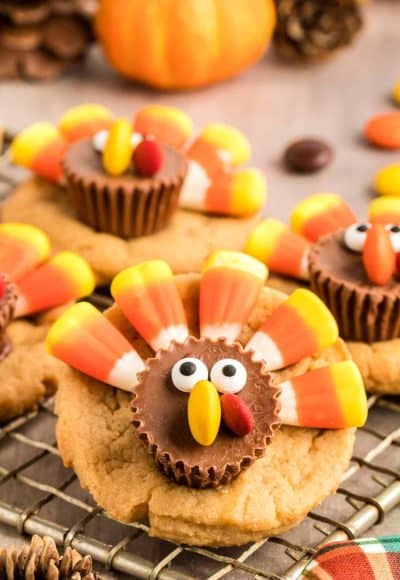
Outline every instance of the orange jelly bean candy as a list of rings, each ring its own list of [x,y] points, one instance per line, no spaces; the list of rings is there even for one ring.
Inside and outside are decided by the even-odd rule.
[[[382,113],[371,118],[364,127],[364,135],[369,142],[379,147],[387,149],[400,149],[400,111],[394,111],[392,112]]]

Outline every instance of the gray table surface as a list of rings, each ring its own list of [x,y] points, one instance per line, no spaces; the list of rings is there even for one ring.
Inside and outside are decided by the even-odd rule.
[[[400,2],[396,0],[377,0],[366,7],[366,26],[356,42],[350,49],[343,51],[330,61],[318,66],[286,66],[276,60],[272,52],[250,71],[227,83],[195,92],[161,94],[133,85],[119,78],[105,65],[96,49],[83,67],[55,82],[40,84],[27,84],[16,82],[2,82],[0,86],[0,123],[17,130],[36,120],[56,120],[65,109],[81,102],[92,101],[107,104],[119,115],[130,115],[138,107],[149,102],[160,102],[183,107],[193,118],[197,127],[216,120],[230,123],[244,130],[253,144],[253,163],[266,171],[269,185],[269,197],[266,213],[286,220],[290,209],[295,202],[305,196],[316,192],[331,191],[345,196],[362,217],[372,194],[371,184],[375,171],[384,164],[399,160],[399,153],[382,152],[367,147],[361,137],[362,126],[370,115],[394,107],[390,100],[390,92],[396,79],[400,79]],[[335,160],[328,169],[314,176],[300,177],[288,175],[281,164],[281,154],[287,143],[297,137],[307,135],[321,136],[331,143],[335,150]],[[387,517],[382,525],[371,530],[370,534],[400,533],[400,507]],[[0,544],[19,541],[12,531],[0,525]]]

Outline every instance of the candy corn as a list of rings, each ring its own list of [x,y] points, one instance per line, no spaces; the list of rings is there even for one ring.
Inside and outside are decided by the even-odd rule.
[[[369,222],[374,223],[400,225],[400,198],[386,197],[381,197],[373,200],[370,204],[368,210]]]
[[[247,344],[246,350],[253,351],[255,360],[263,360],[267,369],[271,371],[285,367],[298,361],[307,356],[312,356],[327,347],[335,343],[338,337],[338,330],[336,322],[331,313],[319,298],[309,290],[303,289],[298,289],[266,319],[264,323]]]
[[[364,268],[370,281],[377,285],[385,285],[391,280],[396,268],[396,255],[392,245],[391,239],[389,233],[383,224],[374,224],[368,229],[363,249],[363,260]]]
[[[133,122],[134,131],[146,135],[151,135],[164,144],[177,149],[182,149],[189,137],[193,129],[190,117],[185,113],[179,109],[160,105],[150,105],[139,110],[134,117]]]
[[[172,341],[184,342],[188,335],[188,331],[185,314],[180,296],[177,289],[171,269],[166,262],[159,260],[152,260],[124,270],[115,277],[111,286],[111,293],[124,314],[139,333],[154,350],[168,349]]]
[[[214,340],[221,338],[233,341],[239,336],[242,326],[247,320],[267,277],[268,270],[262,263],[247,255],[240,252],[228,251],[217,251],[210,255],[203,266],[200,288],[200,298],[199,311],[201,336]]]
[[[48,258],[50,251],[50,244],[46,234],[36,227],[20,223],[4,223],[0,225],[0,272],[7,274],[12,280],[17,280]]]
[[[61,305],[90,294],[94,290],[95,284],[94,275],[88,264],[78,255],[71,252],[61,252],[34,270],[30,272],[17,281],[17,287],[18,297],[15,311],[15,315],[18,317]]]
[[[224,168],[211,175],[201,165],[194,161],[189,161],[188,170],[180,195],[180,206],[185,208],[223,215],[241,216],[243,217],[255,214],[264,206],[267,196],[267,187],[265,179],[262,173],[256,169],[246,169],[232,173]]]
[[[300,202],[294,210],[291,217],[291,224],[293,231],[303,236],[312,242],[316,242],[319,238],[340,228],[349,226],[357,220],[347,203],[338,195],[327,193],[313,195]]]
[[[204,380],[196,384],[190,393],[188,403],[188,420],[191,433],[196,442],[204,446],[210,446],[215,440],[218,434],[221,420],[221,405],[217,389],[211,382]]]
[[[101,105],[89,103],[76,106],[68,110],[62,117],[59,122],[59,130],[68,142],[73,142],[84,138],[88,138],[94,136],[99,131],[103,129],[107,129],[111,126],[113,119],[112,113],[105,107]]]
[[[220,124],[211,124],[204,128],[187,152],[190,158],[208,169],[209,174],[220,168],[221,163],[236,166],[243,164],[249,160],[251,153],[251,147],[246,137],[238,130],[231,126]]]
[[[85,301],[74,305],[63,314],[51,328],[47,338],[46,345],[49,353],[74,368],[93,378],[121,389],[131,391],[138,383],[138,374],[143,371],[145,367],[144,362],[121,333],[93,306]]]
[[[260,222],[248,239],[245,250],[249,254],[258,259],[267,265],[270,271],[296,278],[308,279],[308,257],[310,244],[305,238],[289,230],[287,226],[281,222],[273,218],[269,218]]]
[[[122,118],[116,120],[112,125],[108,134],[103,153],[102,161],[104,170],[111,176],[117,176],[121,175],[127,170],[130,165],[133,151],[132,140],[132,129],[128,120]]]
[[[14,140],[11,147],[11,158],[12,162],[28,169],[37,175],[51,181],[58,182],[62,174],[61,162],[67,147],[67,144],[64,138],[54,126],[48,123],[37,123],[22,131]]]
[[[314,428],[333,429],[360,427],[364,424],[367,418],[367,402],[362,378],[358,368],[353,361],[345,361],[326,367],[317,369],[309,372],[304,375],[295,377],[278,385],[281,391],[280,398],[281,407],[280,412],[280,418],[283,424]]]

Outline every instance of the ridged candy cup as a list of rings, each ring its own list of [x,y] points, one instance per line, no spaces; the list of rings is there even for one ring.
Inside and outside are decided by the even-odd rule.
[[[102,166],[101,157],[94,149],[91,140],[86,139],[72,145],[64,158],[63,164],[70,202],[80,220],[96,230],[109,233],[122,238],[134,238],[152,234],[165,228],[171,220],[177,208],[182,185],[186,172],[187,164],[185,158],[176,150],[163,145],[164,155],[164,164],[160,171],[150,178],[137,176],[132,168],[122,175],[114,177],[106,174]]]

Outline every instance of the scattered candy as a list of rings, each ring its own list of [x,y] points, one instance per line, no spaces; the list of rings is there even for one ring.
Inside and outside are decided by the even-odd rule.
[[[36,227],[20,223],[4,223],[0,225],[0,272],[7,274],[10,278],[16,281],[28,272],[47,259],[50,253],[50,244],[47,235]]]
[[[14,316],[18,317],[61,305],[73,300],[89,295],[93,292],[95,285],[94,275],[87,262],[78,255],[71,252],[61,252],[34,270],[22,277],[16,284],[18,295]]]
[[[374,224],[367,232],[363,250],[363,262],[366,273],[370,281],[378,285],[385,285],[390,281],[395,271],[396,261],[395,251],[392,246],[390,234],[383,224]]]
[[[226,393],[221,398],[222,419],[225,425],[236,435],[242,437],[252,432],[254,425],[254,421],[253,416],[249,408],[244,401],[234,394]]]
[[[111,292],[116,302],[120,307],[124,314],[139,333],[154,350],[168,349],[172,341],[184,342],[188,335],[188,331],[185,314],[180,296],[177,289],[172,271],[166,262],[159,260],[152,260],[126,269],[119,273],[114,279],[111,286]]]
[[[128,120],[122,118],[115,121],[110,128],[105,145],[102,159],[103,167],[107,174],[115,177],[123,174],[128,168],[131,162],[133,148],[132,147],[132,127]]]
[[[387,197],[382,197],[374,199],[370,204],[368,210],[369,221],[372,223],[393,224],[400,225],[400,195],[399,198]]]
[[[400,79],[395,85],[393,90],[393,94],[392,94],[394,102],[399,105],[400,105]]]
[[[320,237],[333,232],[340,228],[349,226],[356,221],[356,217],[349,206],[340,196],[329,193],[322,193],[313,195],[301,201],[295,208],[291,216],[291,224],[293,231],[303,236],[313,243],[317,241]]]
[[[367,140],[374,145],[386,149],[400,149],[400,112],[396,111],[392,111],[374,116],[368,121],[364,128],[364,133]]]
[[[377,192],[378,193],[383,196],[396,196],[400,197],[400,163],[394,163],[387,166],[382,169],[376,174],[374,182],[374,186]]]
[[[62,173],[61,162],[67,147],[67,144],[62,136],[54,126],[48,123],[37,123],[22,131],[13,141],[10,149],[12,162],[28,169],[40,177],[56,182],[60,180]]]
[[[93,306],[85,301],[74,305],[63,314],[50,329],[47,339],[46,344],[49,353],[74,368],[93,378],[127,391],[131,391],[138,383],[138,376],[145,368],[144,362],[121,333]]]
[[[152,177],[162,168],[164,161],[164,153],[162,148],[158,142],[153,139],[145,139],[138,144],[133,153],[132,162],[138,174],[144,177]]]
[[[280,401],[281,405],[280,418],[283,424],[304,427],[330,429],[337,429],[355,427],[361,427],[366,422],[368,410],[365,392],[362,378],[359,369],[353,361],[345,361],[311,371],[301,376],[297,376],[278,385],[281,390]]]
[[[330,163],[333,157],[333,152],[331,147],[321,139],[309,138],[298,140],[288,146],[284,154],[284,160],[287,167],[292,171],[302,173],[313,173],[322,169]]]
[[[259,223],[247,241],[245,251],[252,256],[265,263],[270,271],[288,276],[307,280],[309,276],[308,271],[308,257],[310,245],[306,239],[290,230],[285,224],[273,218],[269,218]]]
[[[221,420],[221,405],[218,393],[214,385],[210,381],[203,380],[196,384],[190,393],[188,403],[188,420],[191,433],[196,442],[204,446],[210,446],[215,440],[218,434]]]
[[[260,328],[249,341],[246,347],[246,351],[254,351],[254,360],[263,360],[267,369],[271,371],[283,368],[296,362],[307,356],[311,356],[321,351],[325,348],[335,343],[338,337],[338,329],[335,319],[323,302],[311,291],[304,289],[297,289],[268,317]]]
[[[177,108],[158,105],[150,105],[139,110],[136,114],[133,121],[133,125],[135,132],[154,137],[163,144],[178,149],[182,149],[189,137],[193,129],[191,119],[184,112]]]
[[[210,255],[203,265],[200,287],[200,298],[199,311],[201,336],[214,340],[221,338],[233,341],[239,336],[242,325],[247,322],[250,313],[266,280],[268,272],[266,267],[259,261],[241,252],[227,251],[216,251]]]
[[[223,163],[233,166],[237,166],[247,162],[251,155],[251,146],[244,134],[237,129],[228,125],[214,123],[205,127],[189,149],[189,157],[207,167],[212,150],[216,154]]]
[[[108,129],[111,125],[113,121],[113,116],[110,110],[101,105],[89,103],[76,106],[68,110],[62,117],[59,122],[59,130],[69,142],[74,142],[81,139],[91,137],[99,131],[103,129]]]

